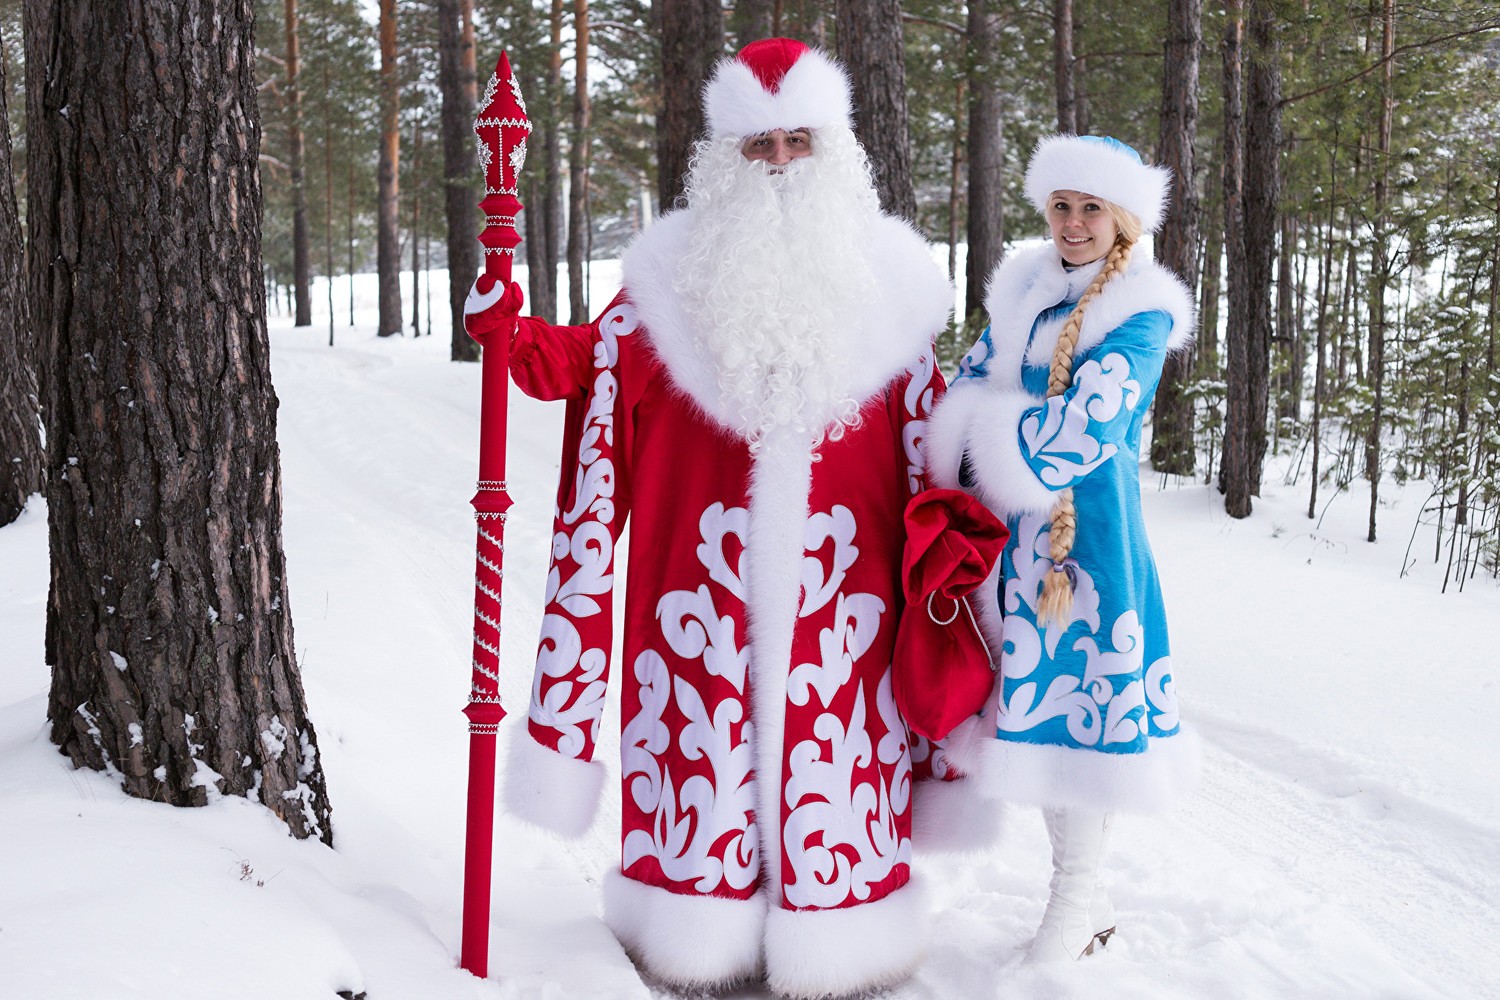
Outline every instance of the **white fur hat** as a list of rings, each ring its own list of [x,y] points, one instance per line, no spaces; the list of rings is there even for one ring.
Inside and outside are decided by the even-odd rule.
[[[735,57],[721,61],[704,88],[705,115],[712,137],[756,135],[778,129],[817,128],[837,124],[850,128],[852,120],[851,86],[845,71],[825,53],[789,38],[767,38],[745,45]]]
[[[1042,138],[1037,144],[1026,173],[1025,193],[1037,210],[1045,215],[1051,192],[1062,190],[1077,191],[1110,201],[1138,217],[1146,233],[1154,233],[1162,224],[1171,176],[1169,168],[1146,165],[1135,150],[1119,140],[1103,136],[1060,134]]]

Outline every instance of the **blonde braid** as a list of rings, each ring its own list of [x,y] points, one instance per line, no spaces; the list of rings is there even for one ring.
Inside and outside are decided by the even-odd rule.
[[[1064,622],[1072,609],[1074,581],[1065,564],[1076,538],[1077,518],[1071,487],[1060,492],[1051,516],[1049,555],[1053,570],[1045,574],[1037,612],[1037,625],[1044,627],[1050,622]],[[1140,235],[1138,230],[1133,238],[1122,232],[1106,256],[1104,266],[1082,295],[1060,331],[1049,372],[1048,399],[1063,393],[1071,386],[1073,356],[1087,307],[1111,279],[1124,272],[1130,260],[1135,240]]]

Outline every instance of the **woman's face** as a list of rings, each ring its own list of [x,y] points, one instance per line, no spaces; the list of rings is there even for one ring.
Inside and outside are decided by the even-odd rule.
[[[1051,193],[1046,214],[1053,241],[1065,262],[1075,266],[1092,263],[1105,256],[1113,245],[1118,235],[1118,228],[1105,200],[1078,191],[1058,190]]]

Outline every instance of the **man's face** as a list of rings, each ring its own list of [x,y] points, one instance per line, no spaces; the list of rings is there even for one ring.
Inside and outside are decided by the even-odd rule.
[[[778,129],[747,138],[742,145],[741,153],[748,160],[765,162],[772,167],[784,167],[793,160],[810,155],[812,151],[812,141],[810,131],[804,127],[789,131]]]

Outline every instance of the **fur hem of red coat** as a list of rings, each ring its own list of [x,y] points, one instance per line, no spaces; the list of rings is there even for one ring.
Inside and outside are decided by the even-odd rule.
[[[677,987],[718,989],[765,975],[767,985],[780,996],[803,1000],[850,995],[899,983],[912,975],[925,953],[925,942],[921,931],[926,905],[921,890],[911,882],[877,902],[832,909],[794,910],[768,907],[763,891],[745,899],[678,894],[639,882],[615,870],[604,877],[604,920],[634,959],[652,976]]]

